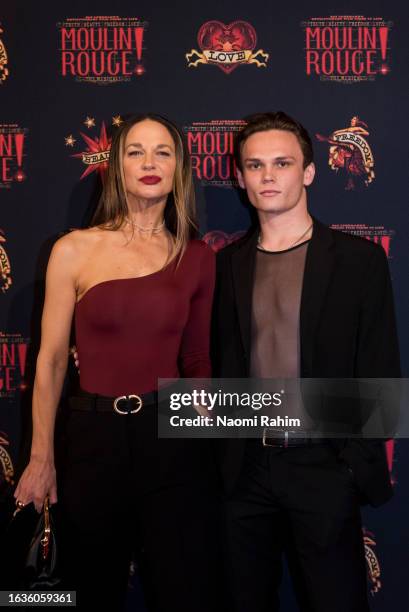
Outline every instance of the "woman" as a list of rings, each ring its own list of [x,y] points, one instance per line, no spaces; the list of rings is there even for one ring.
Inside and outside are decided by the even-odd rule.
[[[47,493],[52,504],[57,502],[57,480],[54,462],[53,437],[56,410],[67,366],[70,329],[74,312],[82,394],[70,400],[65,458],[58,476],[58,499],[62,514],[60,534],[67,586],[77,590],[77,605],[82,609],[122,610],[126,592],[128,571],[132,552],[139,556],[148,608],[156,611],[212,610],[217,606],[213,596],[217,580],[213,549],[216,506],[214,461],[205,440],[157,440],[157,378],[210,377],[209,346],[210,315],[214,280],[214,255],[204,243],[195,239],[194,198],[189,155],[180,131],[162,116],[148,114],[124,121],[112,141],[107,179],[91,228],[72,232],[55,243],[48,266],[41,342],[33,394],[33,433],[31,459],[14,493],[19,505],[33,502],[39,512]]]

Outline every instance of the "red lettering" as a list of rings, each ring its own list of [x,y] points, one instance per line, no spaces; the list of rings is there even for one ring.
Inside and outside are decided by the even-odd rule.
[[[353,51],[351,59],[351,64],[352,71],[354,75],[361,75],[364,70],[364,64],[361,58],[362,58],[362,52],[360,51]]]
[[[9,157],[5,157],[1,158],[1,181],[4,182],[11,182],[12,180],[11,168],[10,167],[13,158]]]
[[[13,154],[12,148],[13,144],[13,138],[12,134],[0,134],[0,156],[6,156],[4,155],[12,156]]]
[[[386,254],[388,258],[389,257],[390,245],[391,241],[391,237],[386,235],[378,236],[380,235],[368,236],[368,235],[363,237],[366,239],[382,246]]]
[[[306,47],[307,49],[311,49],[312,43],[315,43],[315,48],[319,49],[320,47],[320,30],[318,27],[313,29],[307,26],[306,31]]]
[[[89,45],[88,49],[95,50],[95,51],[100,50],[106,47],[103,40],[103,30],[100,28],[94,29],[96,28],[90,28],[89,37]]]
[[[322,48],[327,49],[332,49],[334,45],[334,39],[333,32],[332,28],[328,27],[325,27],[320,31],[321,35],[321,44]]]
[[[321,70],[323,74],[328,75],[332,75],[334,72],[334,56],[332,52],[330,51],[324,51],[321,56]]]
[[[339,51],[336,52],[337,60],[336,64],[337,68],[337,74],[342,75],[347,75],[349,71],[350,67],[349,66],[349,53],[342,53]]]
[[[344,28],[335,27],[334,30],[334,43],[336,48],[339,49],[345,49],[348,47],[348,43],[347,28],[343,27]]]
[[[121,54],[122,63],[122,67],[121,71],[122,75],[129,76],[133,75],[132,74],[132,70],[129,68],[130,60],[132,53],[131,51],[123,51]]]
[[[215,150],[214,137],[214,133],[212,132],[205,132],[202,139],[203,141],[203,150],[205,154],[210,155],[214,154]]]
[[[367,49],[371,49],[375,50],[376,48],[376,36],[377,32],[379,32],[378,28],[374,27],[370,28],[365,27],[364,29],[363,27],[363,36],[364,40],[363,43],[362,48]]]
[[[96,52],[92,51],[89,55],[91,59],[90,66],[92,76],[102,76],[106,72],[111,75],[116,75],[118,71],[114,73],[109,72],[108,63],[108,57],[107,60],[107,67],[105,70],[105,53],[101,52]],[[116,55],[116,52],[111,52],[108,54],[109,56],[112,54]],[[110,62],[110,66],[112,70],[112,67]],[[90,74],[87,75],[90,76]]]
[[[391,238],[390,236],[381,236],[380,241],[380,243],[384,250],[388,258],[389,256],[390,246]]]
[[[233,151],[233,142],[232,138],[233,134],[232,132],[222,132],[224,133],[216,132],[216,150],[219,155],[225,155]]]
[[[76,59],[77,60],[76,65],[76,73],[80,76],[89,76],[90,70],[90,65],[89,54],[85,52],[79,52]]]
[[[68,30],[66,28],[62,28],[61,33],[62,37],[62,50],[66,50],[68,47],[67,43],[71,43],[70,49],[75,49],[75,30],[76,29],[72,28]]]
[[[366,73],[371,75],[375,75],[377,72],[375,68],[374,67],[374,62],[376,55],[376,51],[374,50],[370,50],[366,51]]]
[[[27,355],[27,351],[28,345],[25,343],[20,343],[16,346],[18,351],[20,368],[21,376],[24,376],[25,372],[26,359]]]
[[[108,53],[107,60],[107,73],[112,76],[117,76],[120,71],[120,67],[119,63],[116,58],[117,58],[117,52],[113,51],[112,51]]]
[[[339,50],[335,51],[327,50],[320,53],[317,51],[307,51],[306,58],[306,72],[308,76],[312,73],[319,75],[321,74],[330,75],[344,75],[351,74],[359,76],[363,74],[372,75],[376,74],[376,70],[374,67],[376,51],[372,50],[363,51],[359,50]]]
[[[200,162],[200,156],[198,155],[191,155],[192,168],[192,172],[196,174],[196,178],[200,180],[202,179],[201,173]]]
[[[14,375],[15,367],[0,367],[0,390],[7,391],[15,391],[16,387],[13,385],[14,379]]]
[[[190,154],[195,153],[196,153],[200,155],[202,152],[202,144],[201,133],[199,132],[188,132],[187,137],[188,146]],[[195,149],[193,148],[196,147]]]
[[[89,30],[85,28],[79,28],[76,32],[76,42],[77,46],[76,48],[83,51],[87,50],[89,47]]]
[[[203,172],[203,178],[207,180],[213,180],[215,177],[216,171],[216,167],[215,160],[212,156],[208,155],[203,158],[202,164]]]
[[[107,54],[105,51],[81,51],[76,55],[71,52],[63,52],[62,75],[66,76],[69,70],[69,74],[74,76],[78,75],[83,77],[88,76],[100,76],[107,74],[110,76],[116,76],[120,73],[128,76],[132,75],[132,71],[129,67],[131,60],[132,52],[128,51],[119,52],[110,50]]]
[[[318,62],[319,62],[320,56],[318,52],[319,51],[307,51],[306,61],[307,75],[311,75],[311,70],[313,66],[315,74],[320,74],[320,70]]]
[[[71,75],[75,75],[76,73],[75,69],[74,64],[75,57],[73,52],[69,51],[63,51],[62,56],[62,75],[65,76],[67,75],[67,70],[68,66],[70,69],[70,73]]]
[[[383,235],[384,236],[374,236],[372,240],[377,244],[378,244],[384,248],[385,253],[389,258],[390,244],[391,238],[392,237]]]
[[[144,30],[141,28],[135,28],[133,29],[128,27],[126,30],[123,28],[119,28],[119,43],[118,48],[121,49],[126,49],[131,50],[132,48],[132,36],[133,32],[136,36],[137,31],[141,29]]]
[[[0,352],[1,365],[5,366],[6,365],[15,366],[16,362],[15,355],[15,344],[13,343],[9,344],[3,341],[0,346],[1,347]]]
[[[382,36],[381,32],[383,28],[370,27],[341,27],[321,27],[312,28],[308,27],[306,30],[306,49],[324,49],[328,50],[333,49],[344,50],[348,49],[352,51],[355,49],[360,50],[377,49],[377,32],[380,40],[379,46],[382,48],[381,40]]]
[[[222,180],[226,180],[230,178],[231,176],[231,159],[233,159],[229,156],[225,156],[227,157],[218,157],[217,160],[217,169],[218,177]]]

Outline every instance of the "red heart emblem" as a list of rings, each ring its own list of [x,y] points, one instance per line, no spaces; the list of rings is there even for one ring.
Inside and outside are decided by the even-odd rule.
[[[216,252],[235,241],[242,237],[247,231],[240,231],[230,234],[224,232],[220,230],[214,230],[205,234],[202,239],[205,242]]]
[[[204,23],[199,30],[197,41],[202,51],[215,51],[224,52],[227,56],[231,58],[231,63],[214,63],[228,75],[241,64],[234,61],[234,53],[240,51],[249,50],[253,51],[256,47],[257,37],[255,30],[252,25],[244,21],[235,21],[228,25],[215,20]]]

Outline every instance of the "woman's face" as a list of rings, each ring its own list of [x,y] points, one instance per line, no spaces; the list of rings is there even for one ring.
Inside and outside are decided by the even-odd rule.
[[[136,124],[129,130],[125,140],[123,156],[123,166],[126,194],[138,199],[158,200],[166,197],[172,191],[176,166],[176,154],[174,141],[170,133],[164,125],[153,120],[146,119]]]

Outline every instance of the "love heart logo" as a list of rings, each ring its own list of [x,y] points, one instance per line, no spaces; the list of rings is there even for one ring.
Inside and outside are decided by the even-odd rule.
[[[211,247],[214,252],[216,252],[235,241],[242,237],[246,232],[244,231],[239,231],[232,234],[228,234],[220,230],[214,230],[205,234],[202,239],[207,244]]]
[[[218,66],[224,73],[229,74],[242,64],[255,64],[259,67],[266,67],[269,55],[261,49],[255,52],[257,37],[254,27],[246,21],[235,21],[227,25],[219,21],[213,20],[205,23],[200,27],[197,39],[201,52],[195,49],[185,55],[189,67],[196,67],[200,64],[212,64]]]

